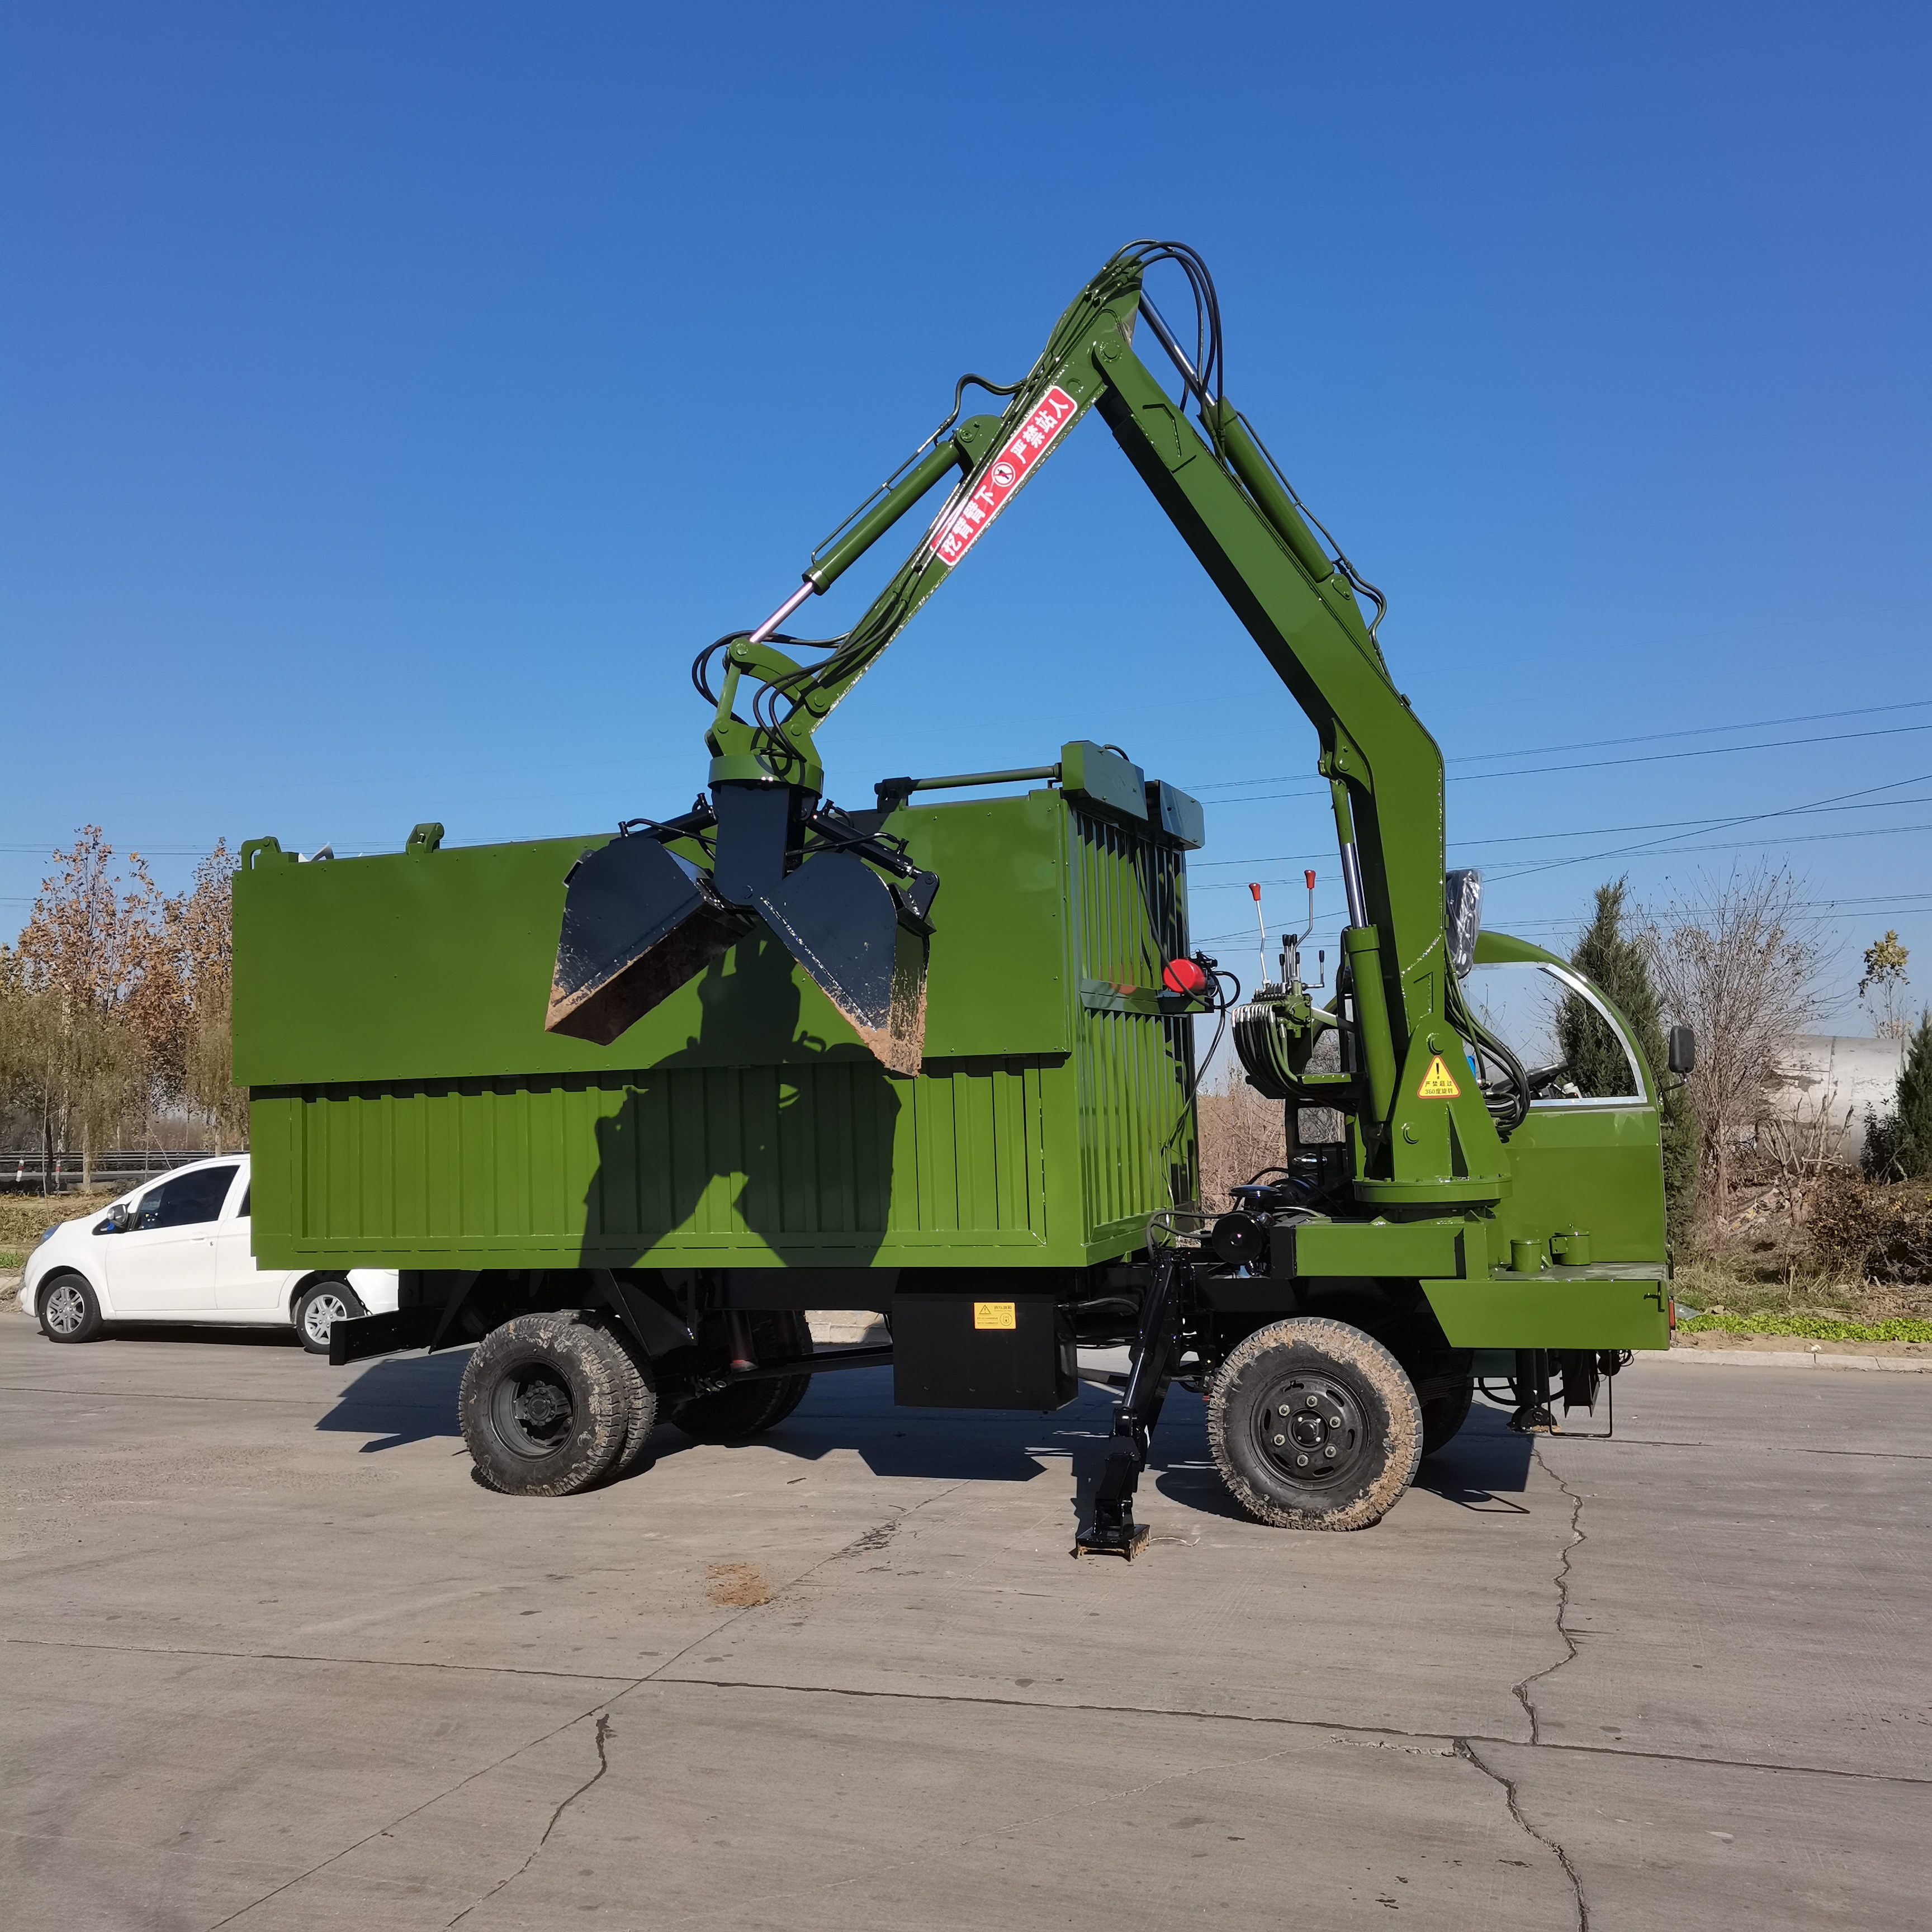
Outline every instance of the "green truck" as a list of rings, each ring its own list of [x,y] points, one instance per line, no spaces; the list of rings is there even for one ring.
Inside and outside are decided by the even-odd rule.
[[[1382,599],[1307,514],[1220,381],[1220,316],[1199,260],[1181,244],[1138,243],[1115,255],[1057,323],[1035,368],[1018,384],[962,379],[952,412],[899,472],[812,556],[799,589],[764,622],[699,653],[693,680],[710,707],[709,785],[690,812],[622,821],[613,833],[493,846],[446,847],[440,824],[420,824],[395,854],[302,864],[271,838],[248,842],[235,881],[235,1070],[250,1092],[256,1258],[264,1267],[402,1270],[401,1306],[337,1324],[338,1363],[407,1346],[470,1345],[460,1419],[478,1469],[519,1495],[566,1494],[608,1478],[640,1454],[661,1419],[705,1439],[741,1439],[772,1428],[802,1399],[812,1376],[888,1364],[900,1404],[1051,1411],[1074,1399],[1082,1349],[1126,1346],[1112,1441],[1077,1547],[1132,1555],[1132,1499],[1151,1432],[1174,1382],[1198,1390],[1222,1475],[1258,1519],[1296,1528],[1349,1528],[1378,1520],[1462,1423],[1478,1381],[1502,1388],[1520,1427],[1593,1404],[1630,1350],[1667,1346],[1659,1088],[1628,1023],[1563,961],[1480,926],[1480,878],[1445,870],[1442,754],[1391,679],[1376,636]],[[884,779],[865,811],[829,802],[813,734],[1088,410],[1097,412],[1318,731],[1348,922],[1332,986],[1310,984],[1287,934],[1270,975],[1244,998],[1233,976],[1192,944],[1185,856],[1204,842],[1200,805],[1121,751],[1077,740],[1036,768]],[[1200,1205],[1197,1020],[1229,1025],[1250,1084],[1285,1108],[1288,1154],[1228,1206]],[[1620,1091],[1585,1094],[1560,1066],[1526,1066],[1469,993],[1471,975],[1526,974],[1580,1005],[1628,1069]],[[849,632],[811,645],[781,628],[916,506],[946,485],[912,553]],[[877,1310],[890,1342],[814,1350],[804,1317],[812,1307]],[[1191,356],[1142,286],[1149,268],[1177,265],[1196,305]],[[1156,382],[1132,345],[1144,322],[1175,370],[1174,394]],[[1005,406],[965,417],[969,386],[989,389]],[[1688,1071],[1688,1034],[1673,1033],[1672,1072]]]

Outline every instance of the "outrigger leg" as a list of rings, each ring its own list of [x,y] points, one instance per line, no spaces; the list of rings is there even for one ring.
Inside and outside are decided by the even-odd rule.
[[[1139,1338],[1128,1382],[1115,1411],[1112,1432],[1117,1444],[1106,1458],[1095,1491],[1092,1524],[1077,1534],[1074,1556],[1116,1552],[1130,1562],[1148,1540],[1148,1530],[1135,1522],[1132,1504],[1140,1475],[1148,1464],[1151,1434],[1160,1414],[1180,1347],[1180,1255],[1172,1246],[1160,1251],[1142,1310]]]

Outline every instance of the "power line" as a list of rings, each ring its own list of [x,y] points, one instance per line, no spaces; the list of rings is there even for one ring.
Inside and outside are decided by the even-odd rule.
[[[1537,866],[1528,867],[1511,876],[1520,878],[1534,872],[1577,863],[1586,863],[1654,853],[1658,847],[1670,845],[1673,841],[1668,836],[1636,845],[1546,862]],[[1834,806],[1932,778],[1932,772],[1910,778],[1890,782],[1812,802],[1814,806]],[[1726,829],[1760,823],[1769,818],[1785,815],[1783,812],[1771,812],[1739,815],[1729,820]]]
[[[1582,741],[1566,745],[1539,745],[1514,750],[1484,754],[1460,754],[1445,761],[1451,765],[1486,762],[1521,756],[1550,755],[1566,752],[1610,748],[1636,743],[1662,742],[1690,736],[1712,735],[1730,731],[1780,728],[1787,724],[1834,722],[1844,718],[1890,713],[1907,710],[1932,707],[1932,698],[1819,714],[1803,714],[1768,720],[1751,721],[1604,740]],[[1228,789],[1246,784],[1286,782],[1300,774],[1286,774],[1270,777],[1202,783],[1193,787],[1196,792]]]
[[[1473,839],[1450,838],[1448,842],[1451,849],[1459,851],[1481,850],[1504,844],[1552,842],[1567,838],[1612,836],[1678,826],[1683,836],[1738,823],[1733,816],[1720,816],[1702,819],[1652,821],[1621,826],[1586,828],[1535,834],[1496,835]],[[1867,812],[1932,803],[1932,794],[1922,796],[1850,804],[1808,806],[1781,808],[1764,817],[1792,816],[1833,812]],[[1191,862],[1190,874],[1211,868],[1251,867],[1274,863],[1300,862],[1307,855],[1293,854]]]
[[[1932,822],[1898,827],[1867,828],[1782,838],[1778,838],[1678,847],[1655,855],[1664,859],[1681,855],[1762,849],[1767,846],[1840,841],[1849,838],[1868,839],[1899,833],[1932,832]],[[1489,881],[1496,884],[1517,880],[1568,865],[1588,863],[1599,854],[1522,866],[1514,870],[1498,868],[1487,872]],[[1202,893],[1215,890],[1233,890],[1243,881],[1207,882],[1198,889]],[[1298,882],[1290,879],[1262,879],[1262,884],[1292,886]]]
[[[1847,734],[1829,734],[1687,751],[1647,754],[1630,758],[1526,767],[1506,772],[1450,774],[1446,782],[1460,783],[1625,766],[1641,764],[1677,760],[1774,748],[1788,748],[1932,730],[1932,722]],[[1318,796],[1327,788],[1311,786],[1294,792],[1261,794],[1214,801],[1220,806]],[[1264,783],[1274,780],[1256,779],[1230,782]]]
[[[1863,909],[1876,906],[1901,915],[1932,911],[1932,893],[1918,890],[1903,897],[1886,895],[1792,902],[1792,910],[1839,914],[1846,919],[1865,916]],[[1583,915],[1557,920],[1509,920],[1505,926],[1485,928],[1505,931],[1520,935],[1536,931],[1557,932],[1579,930],[1587,921]],[[1250,926],[1195,938],[1194,944],[1203,946],[1256,942],[1256,928]],[[1318,931],[1325,931],[1330,918],[1340,921],[1346,917],[1346,908],[1338,906],[1317,916]],[[1685,908],[1693,911],[1704,909],[1693,906]]]
[[[1754,840],[1677,847],[1656,856],[1666,858],[1678,855],[1761,849],[1767,846],[1838,841],[1850,838],[1869,839],[1896,833],[1932,832],[1932,822],[1898,827],[1868,828],[1780,838],[1775,837]],[[1590,862],[1591,854],[1576,858],[1522,867],[1516,870],[1497,870],[1490,875],[1495,881],[1513,880],[1568,865]]]

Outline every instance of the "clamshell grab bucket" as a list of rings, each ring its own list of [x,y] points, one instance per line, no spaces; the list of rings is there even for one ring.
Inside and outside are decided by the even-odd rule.
[[[603,1045],[609,1045],[643,1015],[718,960],[748,928],[748,920],[718,895],[708,875],[648,835],[620,836],[580,859],[567,876],[566,902],[544,1028]]]
[[[584,856],[570,873],[545,1029],[608,1046],[644,1013],[716,962],[760,918],[887,1070],[909,1077],[920,1072],[924,1038],[928,932],[924,915],[938,881],[908,866],[909,885],[896,888],[851,850],[820,850],[787,872],[811,803],[777,788],[717,787],[715,869],[710,873],[672,852],[655,836],[622,836]],[[881,863],[903,865],[889,851],[880,852]]]

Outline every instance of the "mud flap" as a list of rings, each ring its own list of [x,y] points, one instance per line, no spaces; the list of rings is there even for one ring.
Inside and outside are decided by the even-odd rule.
[[[922,1056],[928,940],[916,909],[854,854],[836,851],[817,855],[773,886],[752,893],[749,902],[887,1070],[908,1077],[918,1074]]]
[[[582,858],[566,878],[568,888],[544,1030],[608,1046],[646,1012],[717,961],[749,928],[746,920],[719,896],[706,874],[649,836],[620,836]]]

